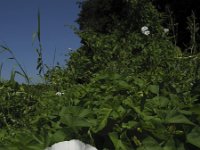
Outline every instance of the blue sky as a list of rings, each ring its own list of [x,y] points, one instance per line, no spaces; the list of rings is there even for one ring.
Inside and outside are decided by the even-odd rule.
[[[77,5],[75,0],[0,0],[0,44],[6,44],[14,53],[27,72],[30,77],[32,77],[34,82],[38,82],[39,80],[36,69],[37,63],[37,54],[34,49],[38,46],[36,42],[32,47],[32,35],[37,29],[37,12],[40,8],[41,20],[41,40],[43,47],[44,52],[43,53],[44,61],[47,65],[52,66],[55,47],[56,49],[56,62],[59,62],[63,67],[65,63],[64,61],[66,57],[65,55],[69,52],[68,48],[76,49],[80,47],[80,40],[78,36],[74,34],[73,30],[64,25],[77,25],[75,22],[78,16],[80,10]],[[0,63],[3,63],[2,76],[5,79],[9,79],[11,70],[14,69],[19,70],[14,61],[13,60],[9,60],[6,58],[10,57],[8,53],[0,53]],[[24,80],[20,77],[15,78],[20,82]]]

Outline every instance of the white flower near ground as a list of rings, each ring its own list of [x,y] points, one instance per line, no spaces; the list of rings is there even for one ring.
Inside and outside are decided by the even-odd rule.
[[[65,94],[62,92],[56,92],[56,93],[57,96],[61,96]]]
[[[141,29],[142,33],[148,30],[149,30],[147,26],[143,26]]]
[[[150,33],[150,32],[147,26],[144,26],[141,28],[141,32],[145,35],[149,35]]]
[[[143,33],[143,34],[148,35],[150,34],[150,30],[149,32],[148,30]]]
[[[168,28],[164,28],[164,32],[167,33],[169,32],[169,29]]]
[[[81,141],[73,139],[74,140],[60,142],[55,144],[50,147],[45,149],[46,150],[97,150],[96,148],[88,144],[86,144]]]

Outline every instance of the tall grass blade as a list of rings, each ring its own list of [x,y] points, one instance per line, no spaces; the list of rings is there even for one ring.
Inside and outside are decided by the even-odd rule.
[[[40,10],[38,8],[38,29],[37,33],[39,42],[41,42],[40,37]]]
[[[2,73],[3,63],[1,63],[0,66],[0,83],[2,79]]]
[[[10,80],[9,81],[13,83],[14,81],[15,83],[15,76],[16,74],[14,69],[12,69],[10,76]]]
[[[32,35],[32,47],[34,43],[37,36],[37,32],[34,32]]]
[[[2,50],[2,52],[7,51],[12,51],[5,45],[0,45],[0,47]]]
[[[18,71],[15,71],[15,74],[17,74],[23,77],[24,78],[26,78],[26,76],[22,73]]]
[[[56,53],[57,49],[55,47],[53,58],[53,62],[52,66],[54,69],[55,63]]]
[[[44,71],[44,66],[42,54],[42,49],[41,38],[40,23],[40,11],[38,8],[38,13],[37,17],[38,23],[37,28],[37,32],[33,34],[33,40],[34,42],[34,38],[37,36],[35,34],[37,34],[38,41],[39,43],[39,48],[36,48],[36,51],[38,55],[37,63],[37,67],[36,68],[39,72],[40,76],[42,72],[44,76],[45,72]]]
[[[192,12],[191,16],[187,17],[187,25],[188,25],[187,29],[189,30],[190,34],[190,45],[188,49],[189,51],[190,49],[190,53],[193,54],[197,53],[199,48],[198,42],[199,32],[199,23],[197,23],[197,19],[194,12],[192,10]]]
[[[29,85],[30,81],[28,75],[24,69],[23,68],[21,64],[18,60],[13,52],[8,46],[4,45],[0,45],[0,49],[1,47],[2,51],[6,51],[10,53],[11,57],[7,58],[10,59],[11,59],[15,61],[18,67],[19,67],[23,74],[25,78],[25,80]],[[11,74],[11,78],[9,79],[14,79],[15,77],[15,72],[14,74],[12,70]]]

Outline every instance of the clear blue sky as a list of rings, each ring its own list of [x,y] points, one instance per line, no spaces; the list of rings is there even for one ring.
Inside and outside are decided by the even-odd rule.
[[[6,44],[14,53],[27,72],[30,77],[34,78],[34,83],[38,80],[36,68],[37,64],[37,54],[35,50],[37,43],[32,47],[32,36],[33,32],[37,31],[37,12],[38,8],[40,9],[41,19],[41,39],[44,51],[43,55],[44,57],[44,61],[47,65],[51,66],[53,61],[53,56],[55,48],[57,49],[56,56],[56,62],[59,62],[64,67],[65,54],[69,52],[68,48],[76,49],[80,47],[80,40],[78,36],[74,34],[70,28],[64,25],[77,25],[75,22],[78,16],[79,10],[76,0],[0,0],[0,44]],[[8,60],[9,55],[5,53],[0,53],[0,63],[3,63],[2,75],[4,79],[9,79],[12,68],[16,68],[16,70],[20,70],[16,66],[14,60]],[[18,81],[22,82],[23,78],[17,77]]]

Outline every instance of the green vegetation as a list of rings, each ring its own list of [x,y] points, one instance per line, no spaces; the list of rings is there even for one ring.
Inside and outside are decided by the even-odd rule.
[[[71,54],[70,60],[66,60],[66,68],[62,68],[57,66],[48,70],[44,75],[45,83],[34,85],[17,83],[12,75],[11,81],[0,81],[0,150],[42,150],[50,145],[63,140],[78,139],[91,144],[101,150],[188,150],[200,148],[200,83],[200,57],[198,52],[192,46],[196,45],[197,31],[191,26],[195,26],[193,17],[188,18],[191,32],[191,36],[196,36],[191,39],[191,53],[186,53],[173,43],[173,38],[164,32],[164,28],[162,24],[163,19],[161,15],[148,0],[121,0],[129,16],[123,20],[123,16],[115,13],[116,8],[112,8],[113,1],[88,0],[83,2],[82,9],[78,21],[82,27],[77,33],[82,38],[82,46],[76,51]],[[45,72],[42,57],[42,47],[40,41],[40,18],[38,13],[38,31],[36,34],[39,42],[38,59],[38,69],[39,73]],[[103,12],[98,17],[94,15],[91,20],[84,14],[91,2],[97,10],[103,7]],[[142,26],[147,26],[150,34],[146,35],[141,32]],[[109,22],[106,30],[101,30],[106,23],[105,19]],[[111,16],[114,20],[109,20],[104,16]],[[95,19],[99,19],[98,27],[95,24]],[[22,71],[21,75],[26,78],[26,73]],[[3,51],[7,47],[2,47]],[[103,4],[98,5],[99,1]],[[106,15],[102,14],[106,11]]]

